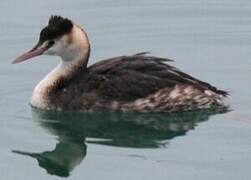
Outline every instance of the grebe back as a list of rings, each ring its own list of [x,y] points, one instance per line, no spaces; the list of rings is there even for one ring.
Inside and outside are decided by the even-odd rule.
[[[226,91],[220,90],[208,83],[199,80],[166,63],[172,60],[147,55],[147,53],[140,53],[129,56],[122,56],[104,60],[87,67],[90,51],[90,44],[86,32],[79,26],[70,20],[59,16],[52,16],[49,21],[48,25],[41,31],[38,44],[31,50],[16,58],[12,63],[18,63],[39,55],[55,55],[61,57],[61,63],[44,78],[34,89],[31,100],[31,106],[39,108],[49,110],[80,111],[97,111],[101,110],[122,111],[153,112],[163,112],[186,111],[225,106],[223,100],[228,94]]]

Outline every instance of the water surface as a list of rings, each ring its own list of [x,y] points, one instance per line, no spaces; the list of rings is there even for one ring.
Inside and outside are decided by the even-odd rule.
[[[94,0],[76,1],[57,0],[53,1],[37,1],[25,0],[21,1],[3,0],[0,4],[0,83],[0,110],[1,114],[0,127],[0,176],[6,180],[21,179],[33,180],[56,179],[63,177],[76,180],[81,179],[136,179],[171,179],[175,180],[186,179],[191,180],[200,179],[233,180],[240,179],[245,180],[250,178],[251,146],[251,115],[250,111],[251,101],[250,91],[251,87],[250,73],[251,69],[251,2],[243,0],[236,1],[230,0],[214,0],[210,1],[196,0],[163,0],[117,1],[113,0],[99,1]],[[227,113],[217,112],[204,112],[182,113],[169,115],[165,114],[122,114],[118,113],[90,114],[43,112],[32,110],[28,104],[33,87],[45,75],[58,63],[58,58],[44,56],[16,66],[9,64],[17,55],[29,49],[37,42],[39,32],[46,24],[51,14],[57,14],[69,17],[79,23],[88,33],[92,47],[91,64],[102,59],[123,54],[134,54],[141,51],[149,51],[156,55],[174,59],[177,67],[201,79],[227,90],[232,94],[228,102],[231,106],[232,111]]]

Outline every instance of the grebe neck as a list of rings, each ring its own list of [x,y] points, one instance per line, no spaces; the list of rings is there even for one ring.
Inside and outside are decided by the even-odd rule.
[[[44,109],[50,109],[49,97],[58,90],[62,88],[68,82],[77,74],[82,71],[86,70],[89,57],[90,53],[90,47],[88,39],[86,34],[83,30],[76,26],[73,30],[71,37],[72,44],[69,51],[67,48],[65,52],[60,55],[62,60],[59,65],[48,74],[47,74],[45,78],[38,83],[35,88],[32,95],[31,102],[32,106]]]

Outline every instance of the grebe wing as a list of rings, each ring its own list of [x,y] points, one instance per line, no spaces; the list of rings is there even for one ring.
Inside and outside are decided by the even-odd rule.
[[[88,68],[90,79],[96,80],[91,84],[95,84],[96,92],[106,98],[119,100],[124,101],[136,100],[134,99],[145,97],[153,93],[162,88],[170,88],[171,91],[177,84],[186,85],[193,85],[195,88],[203,90],[210,90],[217,93],[224,95],[228,94],[224,91],[219,90],[209,84],[199,80],[166,63],[173,60],[151,56],[146,55],[146,53],[140,53],[130,56],[122,56],[109,59],[101,61],[92,65]]]

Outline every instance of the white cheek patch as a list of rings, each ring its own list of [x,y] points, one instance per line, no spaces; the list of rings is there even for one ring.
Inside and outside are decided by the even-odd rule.
[[[60,56],[64,62],[74,61],[78,61],[83,59],[85,55],[87,55],[89,51],[89,43],[88,38],[83,30],[78,27],[79,26],[74,25],[72,31],[69,33],[64,35],[58,39],[55,40],[55,44],[45,52],[43,53],[49,55],[53,55]]]
[[[63,56],[61,55],[65,54],[65,52],[67,48],[68,44],[69,45],[67,40],[67,38],[68,40],[67,35],[62,36],[61,38],[54,40],[55,42],[55,44],[46,51],[45,52],[44,54],[50,55],[54,55]],[[44,45],[47,46],[48,42],[47,40],[44,44],[43,47]]]
[[[59,40],[60,43],[63,48],[65,48],[69,45],[68,40],[68,35],[63,35],[65,36],[62,36]]]

